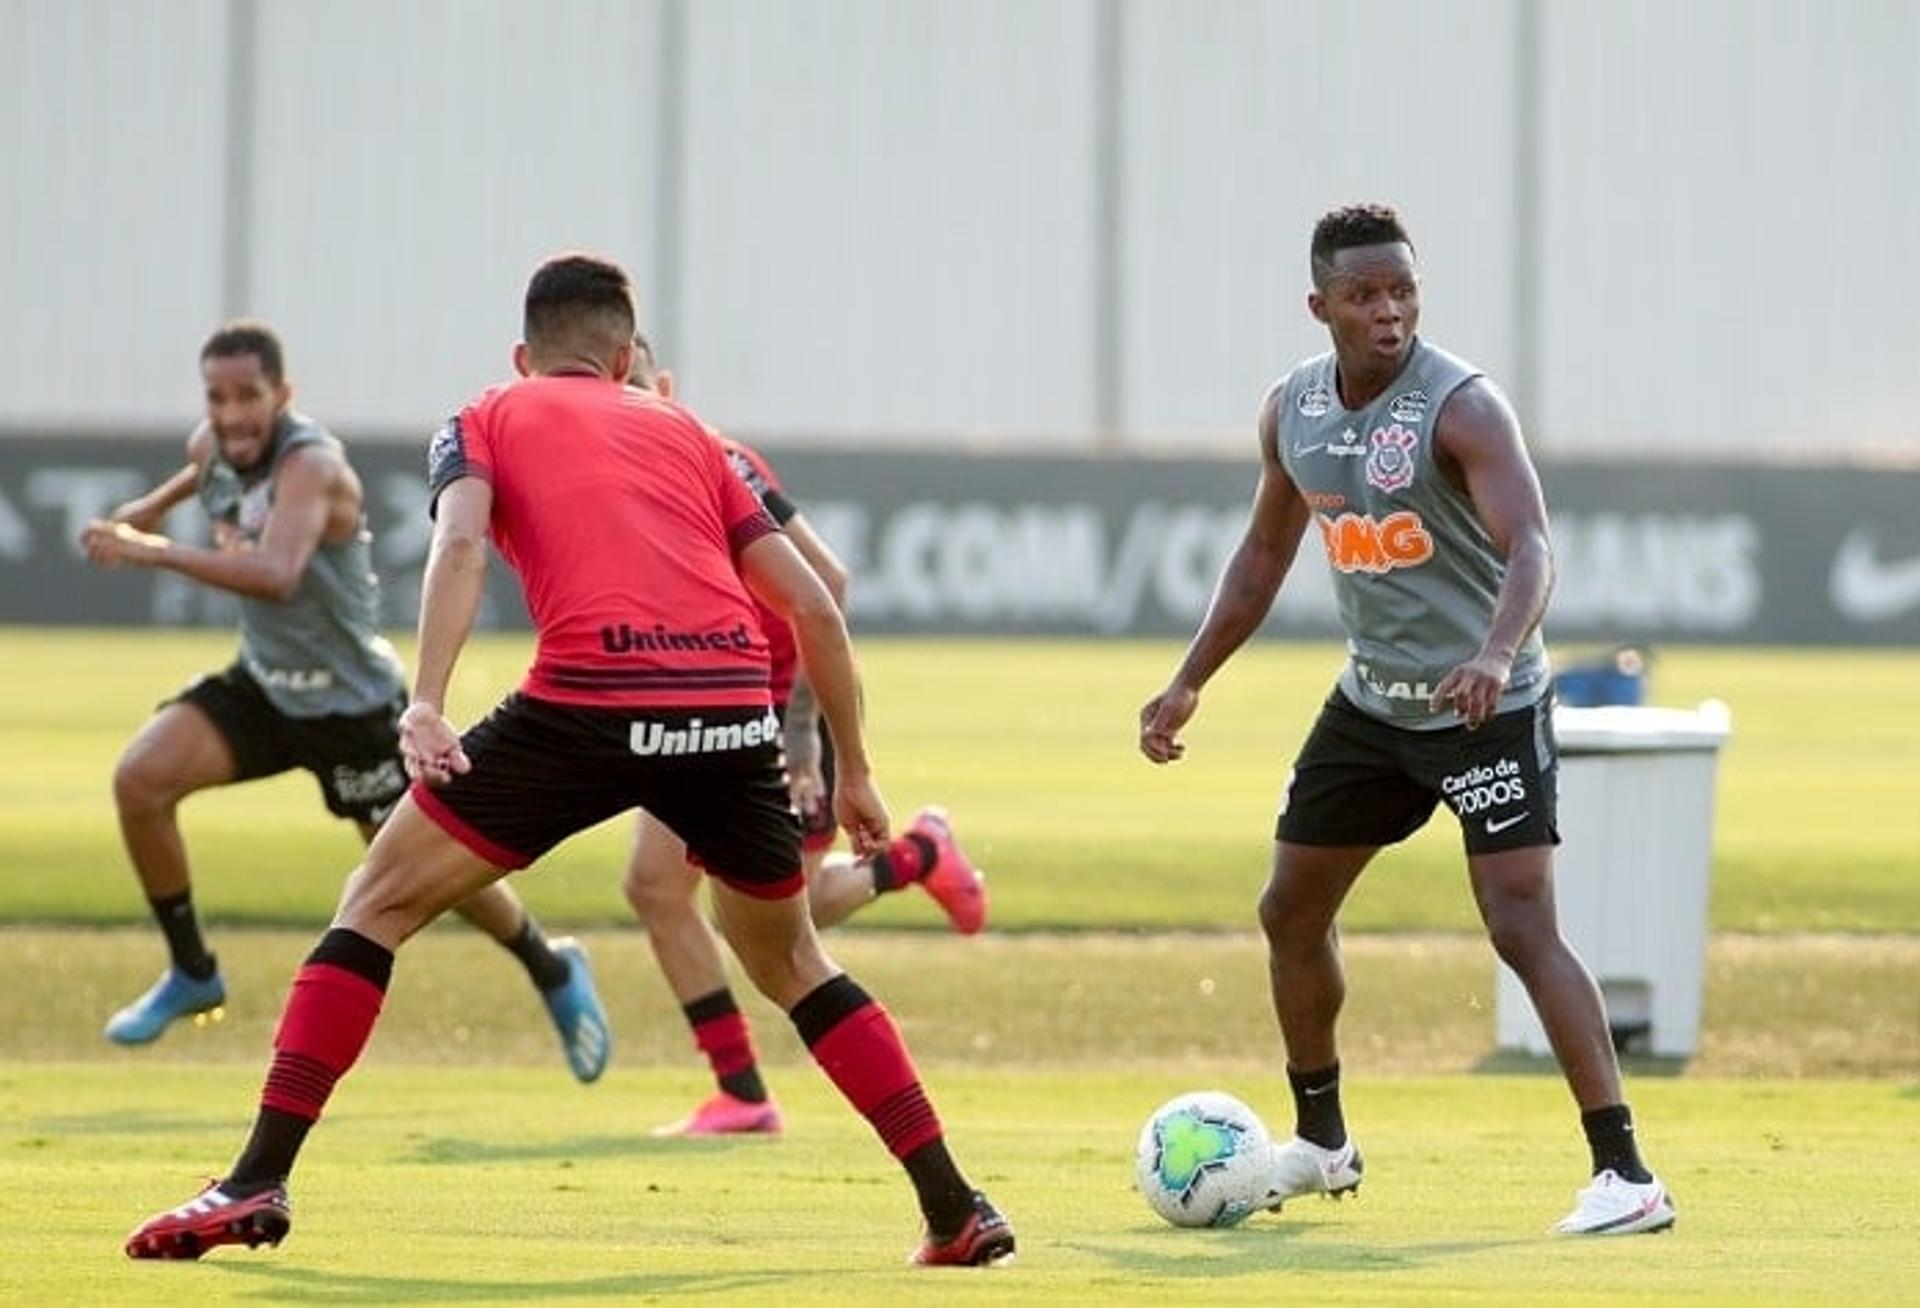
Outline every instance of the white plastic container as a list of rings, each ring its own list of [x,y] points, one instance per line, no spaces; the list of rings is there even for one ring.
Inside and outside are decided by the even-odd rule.
[[[1731,730],[1727,706],[1711,699],[1695,710],[1625,706],[1555,709],[1554,720],[1561,756],[1558,813],[1563,842],[1556,855],[1556,902],[1562,931],[1601,986],[1617,1048],[1681,1058],[1696,1053],[1700,1023],[1718,754]],[[1502,964],[1497,967],[1496,1026],[1498,1047],[1542,1055],[1552,1051],[1520,979]]]

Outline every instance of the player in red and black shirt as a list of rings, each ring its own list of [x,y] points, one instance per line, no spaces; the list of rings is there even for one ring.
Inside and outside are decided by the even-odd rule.
[[[790,794],[802,824],[804,865],[811,916],[819,928],[840,922],[881,894],[919,884],[940,904],[957,930],[970,935],[982,929],[986,914],[985,881],[960,850],[944,809],[923,808],[905,832],[872,857],[830,852],[836,831],[830,808],[833,768],[831,737],[820,728],[814,696],[800,666],[792,627],[762,602],[758,616],[770,650],[772,702],[783,723]],[[776,1133],[782,1117],[760,1074],[748,1023],[731,992],[716,935],[697,905],[701,872],[688,861],[686,845],[657,816],[640,814],[624,888],[718,1086],[690,1115],[656,1132],[669,1135]],[[847,570],[784,492],[772,467],[753,448],[715,433],[734,468],[844,609]],[[631,384],[670,400],[675,396],[675,376],[659,366],[648,340],[638,335]]]
[[[832,962],[813,933],[769,688],[770,666],[748,587],[790,622],[840,755],[834,812],[861,854],[884,849],[889,819],[864,751],[856,668],[838,607],[696,418],[661,398],[627,387],[636,321],[626,272],[600,259],[568,254],[542,264],[527,287],[524,340],[513,350],[520,381],[487,392],[437,435],[429,454],[437,514],[421,602],[415,697],[401,719],[403,757],[415,782],[351,879],[332,926],[293,982],[251,1137],[225,1180],[134,1231],[126,1250],[135,1257],[194,1257],[218,1243],[278,1241],[291,1225],[285,1183],[309,1129],[372,1035],[399,945],[444,910],[577,831],[638,806],[672,827],[713,877],[717,917],[758,988],[786,1011],[823,1069],[905,1166],[928,1228],[915,1259],[924,1264],[992,1262],[1013,1253],[1012,1229],[959,1172],[905,1045],[887,1012]],[[463,737],[443,717],[444,694],[480,603],[488,537],[518,573],[537,632],[536,658],[522,686]]]

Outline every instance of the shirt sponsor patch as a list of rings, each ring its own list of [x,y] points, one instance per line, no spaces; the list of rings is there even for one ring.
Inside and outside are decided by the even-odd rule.
[[[1317,418],[1323,416],[1330,411],[1332,400],[1330,389],[1322,384],[1316,384],[1299,393],[1296,403],[1296,407],[1301,415],[1308,418]]]
[[[630,723],[630,752],[640,756],[702,754],[759,748],[780,738],[780,723],[769,708],[763,716],[745,721],[708,724],[697,716],[683,722],[668,723],[657,720],[637,720]]]
[[[1349,512],[1333,516],[1323,513],[1315,515],[1331,565],[1341,573],[1384,574],[1398,568],[1420,566],[1434,555],[1434,542],[1418,512],[1400,511],[1382,518]]]
[[[1398,422],[1417,424],[1424,419],[1430,402],[1427,393],[1423,390],[1416,389],[1401,394],[1393,398],[1389,405],[1388,414]]]

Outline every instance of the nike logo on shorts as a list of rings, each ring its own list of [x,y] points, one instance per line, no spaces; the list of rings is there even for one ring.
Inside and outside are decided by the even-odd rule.
[[[1524,811],[1509,818],[1501,819],[1488,818],[1485,824],[1485,830],[1488,835],[1495,835],[1516,825],[1527,817],[1529,811]]]

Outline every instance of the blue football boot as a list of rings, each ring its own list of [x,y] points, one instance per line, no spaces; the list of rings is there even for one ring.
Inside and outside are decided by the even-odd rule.
[[[225,988],[218,971],[205,979],[195,979],[171,965],[145,994],[113,1015],[103,1031],[107,1040],[124,1045],[141,1045],[155,1041],[174,1020],[184,1017],[219,1010],[225,1002]]]
[[[563,1051],[574,1076],[583,1083],[593,1082],[605,1071],[612,1049],[611,1030],[592,977],[584,948],[576,939],[565,937],[551,941],[552,952],[568,961],[569,977],[563,985],[540,992],[558,1033]]]

